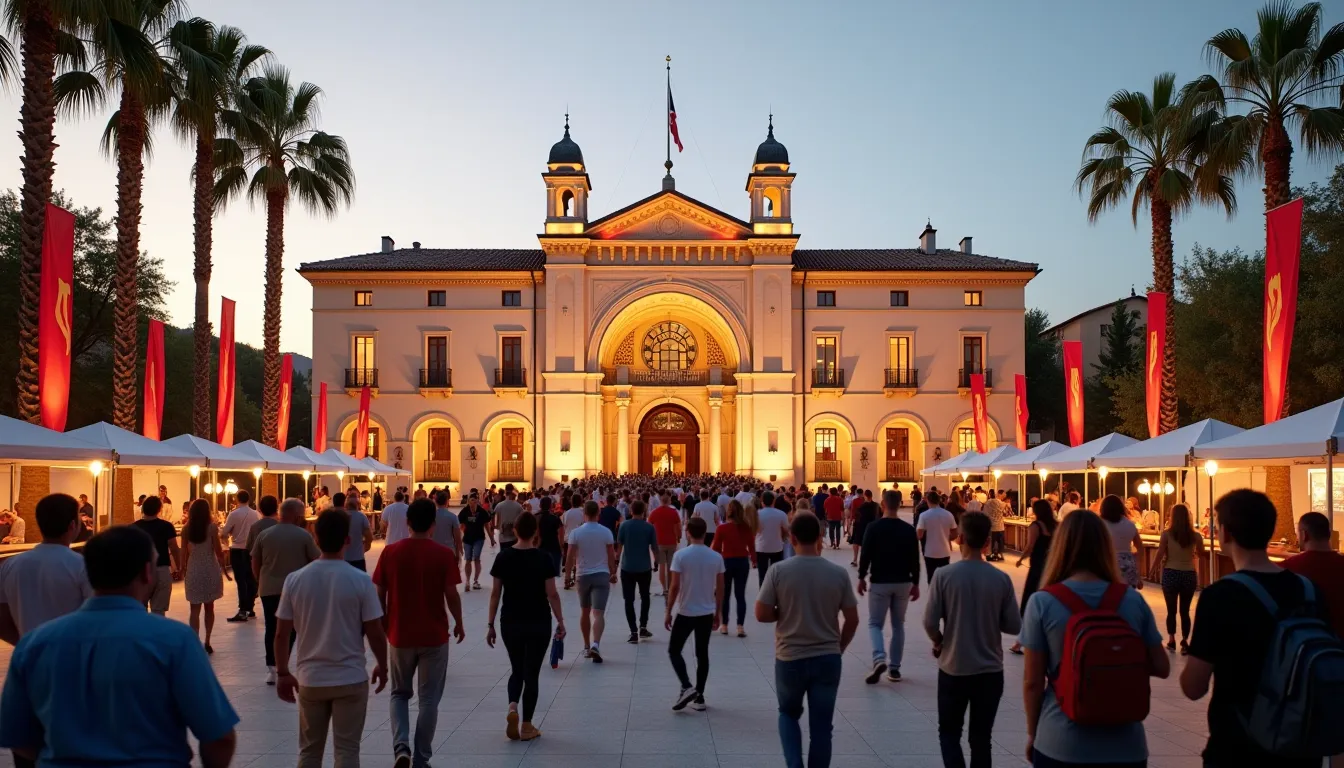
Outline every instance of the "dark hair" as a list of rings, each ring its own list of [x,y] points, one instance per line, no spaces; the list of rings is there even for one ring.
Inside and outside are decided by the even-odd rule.
[[[931,490],[923,496],[923,500],[931,507],[941,506],[942,502],[942,498],[938,492]]]
[[[886,509],[899,510],[902,503],[902,496],[900,491],[892,489],[884,492],[882,497],[883,501],[883,507]]]
[[[318,545],[322,552],[328,554],[340,553],[346,546],[350,530],[350,515],[342,509],[332,508],[323,512],[319,515],[314,527]]]
[[[599,511],[599,507],[596,501],[592,500],[589,500],[584,503],[583,508],[585,517],[596,517]]]
[[[708,526],[703,518],[698,517],[694,517],[687,523],[687,530],[688,536],[692,539],[703,539],[706,534]]]
[[[817,542],[821,534],[821,526],[817,517],[810,513],[797,513],[790,525],[790,533],[801,545],[810,545]]]
[[[1117,495],[1111,494],[1103,498],[1101,502],[1099,511],[1100,515],[1106,522],[1113,523],[1117,523],[1126,518],[1126,510],[1124,502]]]
[[[448,493],[445,491],[439,491],[434,496],[434,503],[440,506],[447,506],[449,499]]]
[[[346,497],[346,493],[338,491],[331,496],[332,504],[332,508],[343,510]]]
[[[519,515],[514,524],[514,533],[519,541],[526,541],[530,540],[535,536],[538,529],[538,521],[536,516],[529,511],[525,511]]]
[[[161,512],[162,506],[162,501],[158,496],[153,496],[145,499],[141,506],[141,510],[142,514],[151,517],[157,516]]]
[[[1058,524],[1053,507],[1049,501],[1044,499],[1037,499],[1031,507],[1034,516],[1047,534],[1053,534]]]
[[[645,502],[636,500],[630,503],[630,513],[632,517],[643,517],[647,511],[647,506]]]
[[[1306,512],[1299,520],[1299,526],[1306,535],[1308,541],[1329,541],[1331,536],[1330,522],[1326,515],[1318,512]]]
[[[988,516],[979,512],[968,511],[962,514],[958,528],[967,546],[974,550],[982,549],[988,542],[991,524]]]
[[[234,495],[239,505],[243,505],[247,504],[251,498],[250,494],[245,490],[240,490]]]
[[[1243,548],[1250,550],[1265,550],[1274,532],[1277,519],[1277,511],[1271,500],[1263,493],[1249,489],[1238,489],[1224,495],[1215,503],[1214,508],[1218,516],[1218,524],[1228,538]]]
[[[261,498],[258,505],[258,510],[263,517],[273,517],[278,513],[279,507],[279,501],[274,495],[266,495]]]
[[[183,530],[183,534],[187,542],[194,544],[206,543],[212,519],[211,509],[208,500],[197,498],[191,505],[188,511],[187,522]]]
[[[88,581],[94,590],[117,590],[125,588],[144,572],[144,566],[155,559],[154,545],[149,535],[135,526],[122,525],[112,527],[90,538],[84,545],[83,553]]]
[[[427,499],[419,499],[412,502],[407,511],[407,521],[411,530],[416,533],[424,533],[430,530],[435,523],[437,514],[435,503]]]
[[[35,515],[40,533],[44,539],[58,539],[67,533],[71,524],[78,518],[79,504],[77,500],[67,494],[55,493],[43,497],[35,507]]]
[[[1183,549],[1191,545],[1196,534],[1193,528],[1189,508],[1184,504],[1175,504],[1170,511],[1169,530],[1177,544]]]
[[[403,502],[405,495],[401,490],[397,490],[394,494],[394,502]]]

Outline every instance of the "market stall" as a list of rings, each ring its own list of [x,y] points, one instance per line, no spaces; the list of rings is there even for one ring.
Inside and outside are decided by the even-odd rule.
[[[40,538],[33,512],[37,501],[50,493],[65,493],[75,497],[84,494],[95,508],[103,508],[97,480],[116,457],[111,450],[70,435],[12,418],[0,416],[0,508],[13,511],[24,521],[24,544],[0,544],[0,556],[23,551],[36,545]],[[0,541],[9,536],[11,531],[0,528]]]
[[[1090,474],[1096,474],[1094,460],[1106,453],[1138,443],[1137,439],[1118,433],[1111,433],[1036,461],[1035,468],[1042,481],[1042,493],[1048,492],[1047,481],[1051,474],[1057,476],[1055,492],[1065,489],[1066,482],[1062,475],[1066,473],[1081,474],[1082,488],[1073,487],[1068,489],[1081,492],[1082,506],[1086,506],[1094,499],[1104,494],[1107,479],[1099,474],[1096,493],[1091,493]]]
[[[309,500],[308,482],[315,468],[313,462],[253,440],[247,440],[234,445],[233,449],[248,455],[264,465],[266,474],[278,475],[279,485],[277,496],[282,499],[291,495],[287,475],[296,474],[301,475],[303,490],[296,496],[305,502]]]
[[[990,463],[991,473],[1012,475],[1016,478],[1017,492],[1013,505],[1013,515],[1005,520],[1005,531],[1006,545],[1009,549],[1018,550],[1025,548],[1027,537],[1027,528],[1031,522],[1030,509],[1031,500],[1041,495],[1044,481],[1040,480],[1035,493],[1030,492],[1032,480],[1039,477],[1035,463],[1069,449],[1069,447],[1054,441],[1048,441],[1023,451],[1001,458]]]
[[[190,468],[206,466],[209,460],[205,453],[186,443],[171,444],[150,439],[104,422],[100,422],[65,433],[116,453],[113,465],[106,468],[109,503],[98,508],[97,526],[132,523],[136,516],[135,503],[139,495],[155,495],[163,485],[171,502],[174,496],[185,501],[190,496]]]

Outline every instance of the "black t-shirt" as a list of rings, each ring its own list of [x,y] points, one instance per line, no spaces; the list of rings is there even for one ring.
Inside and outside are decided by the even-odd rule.
[[[549,555],[536,548],[520,549],[513,547],[501,550],[492,565],[490,575],[501,580],[503,585],[503,592],[499,618],[501,624],[549,624],[551,613],[545,583],[555,577],[555,567]]]
[[[563,528],[563,522],[560,516],[549,512],[545,512],[539,515],[540,549],[545,551],[557,553],[561,552],[561,532]]]
[[[610,530],[614,536],[618,525],[621,520],[621,514],[618,508],[612,506],[602,507],[599,513],[598,521]]]
[[[147,533],[153,541],[158,557],[156,565],[160,567],[166,567],[171,566],[169,544],[177,535],[176,529],[170,522],[157,518],[143,518],[132,523]]]
[[[1320,759],[1295,761],[1273,756],[1259,749],[1245,732],[1240,718],[1249,712],[1276,623],[1264,606],[1246,586],[1224,578],[1205,589],[1198,600],[1189,654],[1213,665],[1213,689],[1208,711],[1209,738],[1203,754],[1205,760],[1222,768],[1242,766],[1289,768],[1300,766],[1318,768]],[[1279,606],[1281,612],[1300,608],[1304,601],[1304,588],[1301,577],[1290,572],[1268,573],[1241,571],[1261,584]]]
[[[868,524],[861,539],[859,578],[866,578],[871,568],[871,583],[876,584],[905,583],[918,584],[920,571],[920,552],[916,530],[913,526],[898,518],[883,517]]]
[[[491,517],[491,513],[479,506],[475,513],[471,512],[470,507],[466,507],[459,514],[459,520],[463,530],[462,540],[465,545],[485,540],[485,528]]]

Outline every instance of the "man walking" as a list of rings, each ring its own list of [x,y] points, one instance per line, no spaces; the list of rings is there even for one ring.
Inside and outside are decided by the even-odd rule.
[[[702,519],[706,526],[706,532],[703,536],[705,546],[712,546],[715,531],[719,523],[723,518],[723,512],[719,505],[710,500],[710,493],[708,489],[702,489],[699,495],[700,501],[694,505],[691,517]],[[730,499],[725,492],[723,496],[725,506]],[[687,521],[689,535],[689,517]]]
[[[321,557],[285,578],[277,611],[277,634],[286,638],[291,630],[296,633],[293,673],[289,664],[291,656],[288,643],[280,643],[275,649],[278,676],[277,691],[280,700],[299,704],[299,768],[321,768],[328,731],[331,727],[336,768],[357,768],[371,681],[380,693],[387,684],[386,639],[381,621],[383,613],[376,589],[367,574],[346,564],[344,553],[349,540],[350,514],[335,508],[322,513],[314,526]],[[366,671],[365,638],[377,661],[371,675]]]
[[[709,642],[712,634],[721,623],[720,608],[723,603],[725,566],[722,556],[705,545],[706,527],[703,519],[694,516],[686,526],[690,545],[674,554],[672,565],[672,578],[664,625],[670,633],[668,653],[682,688],[673,705],[673,711],[679,711],[690,705],[697,711],[705,711],[704,693],[709,670]],[[693,633],[695,637],[696,684],[692,687],[682,652],[687,640]]]
[[[915,528],[899,518],[900,492],[889,490],[883,493],[883,517],[867,525],[861,548],[857,586],[858,596],[868,595],[868,625],[872,647],[873,668],[866,678],[867,684],[877,684],[885,671],[891,682],[900,681],[905,637],[904,623],[909,602],[919,599],[920,554]],[[889,613],[891,617],[892,634],[889,655],[884,645],[884,624]],[[871,568],[871,588],[866,581]]]
[[[787,512],[778,507],[779,499],[772,499],[768,502],[763,499],[764,506],[757,513],[759,527],[755,541],[755,547],[757,559],[758,585],[764,582],[765,575],[771,566],[784,560],[784,545],[789,537]],[[769,498],[771,494],[767,493],[764,498]]]
[[[460,579],[454,553],[432,540],[431,533],[436,517],[436,507],[426,499],[414,502],[407,511],[411,537],[384,549],[372,577],[386,617],[391,683],[391,726],[393,735],[394,768],[427,768],[432,753],[440,700],[444,692],[449,655],[448,613],[452,614],[455,626],[453,634],[459,644],[465,639],[461,610],[461,598],[455,587]],[[417,675],[417,719],[412,754],[409,713],[412,685]]]
[[[397,490],[394,495],[394,502],[384,509],[381,518],[381,530],[387,546],[394,544],[409,537],[409,529],[407,519],[407,511],[408,507],[405,500],[405,495],[401,490]]]
[[[464,592],[474,588],[480,591],[481,557],[487,535],[494,544],[492,513],[482,508],[476,495],[468,498],[467,506],[459,513],[458,519],[460,524],[464,555],[463,578]],[[474,565],[474,580],[472,571]]]
[[[972,768],[991,768],[992,728],[1004,687],[1002,634],[1016,635],[1022,626],[1011,577],[984,561],[983,551],[990,537],[991,522],[984,513],[968,512],[961,516],[961,560],[942,569],[929,587],[929,598],[923,622],[938,662],[938,732],[944,767],[963,768],[966,764],[960,742],[966,711],[970,709],[969,736]]]
[[[609,530],[598,522],[599,507],[597,501],[585,501],[583,508],[585,522],[569,535],[566,571],[576,573],[581,613],[580,627],[585,648],[583,655],[596,663],[602,663],[599,645],[605,626],[604,614],[612,585],[616,583],[614,538]]]
[[[650,591],[653,564],[658,555],[657,533],[653,526],[645,520],[646,504],[641,501],[632,501],[630,505],[631,519],[619,525],[617,550],[620,560],[620,577],[627,621],[630,632],[628,643],[637,644],[640,638],[652,638],[652,633],[647,629],[650,606]],[[640,600],[639,623],[636,627],[634,606],[636,589],[638,589]]]
[[[264,629],[263,641],[268,685],[276,685],[277,677],[274,644],[277,626],[276,613],[287,577],[320,557],[321,552],[304,526],[304,505],[298,498],[288,498],[280,507],[280,522],[265,529],[255,537],[250,552],[253,571],[257,581],[260,600],[263,609]],[[274,503],[274,497],[268,496],[262,499],[263,510]],[[287,647],[292,647],[294,639],[291,632],[282,638]],[[264,521],[258,522],[253,531]]]
[[[448,508],[449,498],[447,491],[437,491],[432,498],[436,506],[436,518],[432,536],[434,541],[452,550],[460,562],[463,558],[463,552],[462,533],[459,518]]]
[[[665,490],[659,494],[660,505],[649,514],[649,523],[655,528],[658,545],[658,556],[656,562],[659,574],[661,590],[659,596],[666,597],[670,588],[671,570],[671,562],[680,542],[681,532],[681,515],[677,508],[670,504],[671,498],[669,492]]]
[[[928,508],[923,514],[919,515],[916,525],[917,536],[924,544],[923,556],[927,573],[927,580],[931,583],[936,570],[949,564],[952,552],[952,543],[957,537],[957,522],[951,512],[943,508],[939,494],[932,490],[925,498]]]
[[[495,526],[498,532],[499,545],[501,549],[512,547],[516,542],[514,527],[519,516],[523,510],[522,505],[516,501],[516,489],[510,484],[505,487],[505,500],[497,503],[490,511],[494,518]],[[480,588],[478,582],[474,588]]]
[[[228,539],[230,560],[238,597],[238,613],[226,620],[232,623],[244,622],[251,618],[255,618],[255,606],[257,587],[253,575],[247,543],[251,527],[259,518],[258,513],[249,506],[250,496],[247,491],[241,490],[236,494],[237,506],[229,514],[220,533],[221,539]]]
[[[46,622],[76,611],[93,593],[86,576],[85,558],[68,547],[79,531],[78,502],[66,494],[51,494],[38,501],[34,511],[42,541],[33,549],[0,562],[0,639],[15,646],[22,637]]]
[[[842,654],[854,637],[858,624],[857,602],[847,570],[820,557],[823,545],[821,523],[814,514],[798,513],[791,524],[791,539],[796,555],[770,568],[761,586],[755,610],[757,621],[776,624],[776,652],[775,675],[779,711],[778,726],[787,768],[804,768],[800,721],[805,699],[811,733],[806,768],[829,768],[832,750],[832,723],[842,668]],[[837,617],[843,613],[843,626]]]
[[[148,610],[161,616],[165,616],[169,606],[175,572],[179,570],[181,559],[177,538],[177,531],[172,524],[160,518],[163,504],[159,497],[148,497],[141,506],[141,518],[132,524],[149,535],[155,547],[156,555],[156,577],[154,587],[147,604]]]
[[[990,533],[991,538],[990,553],[986,560],[991,562],[1004,560],[1003,553],[1005,546],[1005,518],[1010,510],[1007,500],[1007,492],[1000,488],[996,493],[992,493],[984,505],[983,511],[989,519],[991,524]]]

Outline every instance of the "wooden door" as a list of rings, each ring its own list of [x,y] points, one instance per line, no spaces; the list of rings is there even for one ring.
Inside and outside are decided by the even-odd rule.
[[[520,428],[503,428],[501,432],[502,436],[502,460],[522,460],[524,449],[524,430]]]

